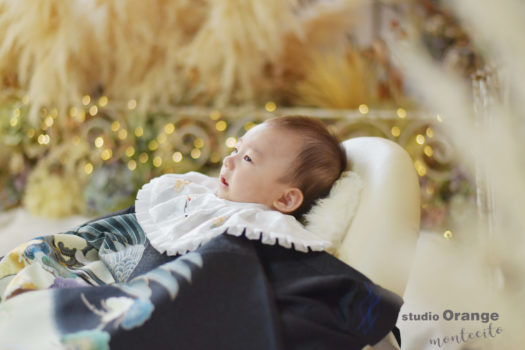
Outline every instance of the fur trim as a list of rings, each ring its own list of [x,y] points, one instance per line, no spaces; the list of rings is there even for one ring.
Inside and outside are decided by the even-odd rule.
[[[341,176],[334,184],[330,192],[328,197],[319,200],[305,216],[305,228],[310,232],[319,237],[332,243],[332,250],[337,249],[343,240],[345,235],[350,227],[358,205],[361,190],[363,186],[362,181],[357,173],[350,171],[345,171]]]

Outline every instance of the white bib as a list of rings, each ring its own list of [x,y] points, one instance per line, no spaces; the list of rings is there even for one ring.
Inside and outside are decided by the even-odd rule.
[[[196,249],[218,235],[225,233],[236,236],[244,234],[248,239],[261,240],[262,244],[277,245],[287,248],[293,247],[299,251],[307,252],[309,247],[313,251],[321,251],[330,247],[330,242],[308,231],[292,216],[273,210],[262,204],[235,202],[219,198],[215,194],[218,188],[218,179],[195,172],[184,174],[167,174],[153,179],[139,190],[135,204],[136,216],[152,246],[161,253],[165,252],[169,255],[183,254]]]

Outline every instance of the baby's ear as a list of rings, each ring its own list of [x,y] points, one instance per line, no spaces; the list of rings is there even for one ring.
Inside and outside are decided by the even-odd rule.
[[[283,191],[280,197],[276,200],[273,203],[274,208],[279,211],[283,213],[288,214],[292,213],[300,207],[303,202],[304,198],[302,191],[298,188],[294,187],[290,187]]]

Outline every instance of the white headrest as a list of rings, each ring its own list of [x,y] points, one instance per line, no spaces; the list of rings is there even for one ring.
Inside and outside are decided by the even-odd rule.
[[[377,137],[358,137],[345,141],[343,145],[353,171],[360,176],[362,183],[359,202],[351,224],[337,252],[339,258],[363,273],[376,283],[397,293],[403,295],[410,271],[419,231],[420,215],[420,196],[418,178],[409,155],[402,147],[391,141]]]

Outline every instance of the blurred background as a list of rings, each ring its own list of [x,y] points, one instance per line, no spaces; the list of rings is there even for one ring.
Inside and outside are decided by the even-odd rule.
[[[455,1],[433,0],[171,0],[129,1],[79,0],[0,0],[0,227],[3,254],[12,241],[2,238],[19,234],[18,239],[51,232],[131,205],[139,188],[153,177],[172,172],[198,171],[216,175],[223,157],[231,152],[239,136],[258,123],[278,115],[299,114],[321,119],[341,140],[364,135],[384,137],[399,143],[411,155],[421,188],[421,231],[427,239],[417,247],[426,258],[413,273],[421,277],[418,286],[408,290],[407,310],[432,311],[453,305],[465,306],[465,300],[484,299],[489,311],[508,312],[504,318],[506,330],[495,349],[518,349],[522,338],[509,329],[519,329],[524,282],[523,235],[525,224],[521,212],[525,205],[522,129],[525,94],[525,47],[519,39],[525,28],[520,18],[524,4],[518,0]],[[404,333],[409,335],[407,349],[437,348],[428,344],[430,335],[444,333],[421,324],[405,324]],[[490,349],[492,339],[451,345],[447,349]],[[448,279],[450,270],[460,274],[460,278]],[[460,324],[450,332],[459,332]]]
[[[440,114],[422,109],[417,92],[406,86],[403,74],[393,63],[386,38],[403,38],[402,23],[408,21],[417,32],[418,38],[435,60],[468,80],[484,64],[481,55],[459,23],[439,1],[267,1],[262,5],[255,1],[155,1],[146,3],[139,1],[4,1],[0,2],[0,31],[2,38],[0,49],[0,158],[0,210],[22,206],[35,215],[58,218],[79,214],[92,216],[105,214],[131,204],[138,188],[152,177],[165,173],[195,170],[211,174],[219,168],[222,158],[232,150],[238,137],[255,124],[273,116],[289,114],[301,114],[322,118],[342,140],[355,136],[374,135],[391,139],[402,145],[411,155],[420,178],[422,198],[422,226],[442,234],[450,230],[473,201],[473,180],[457,160],[455,151],[441,125]]]

